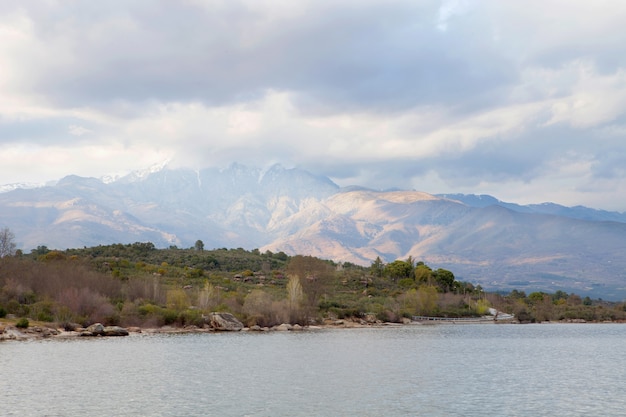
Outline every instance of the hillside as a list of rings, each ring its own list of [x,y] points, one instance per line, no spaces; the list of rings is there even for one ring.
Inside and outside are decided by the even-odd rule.
[[[386,262],[411,256],[434,266],[453,270],[459,278],[493,291],[508,291],[515,288],[527,291],[543,290],[550,292],[560,290],[609,299],[626,298],[626,225],[621,214],[579,207],[571,208],[550,204],[523,206],[502,202],[490,196],[432,195],[415,191],[379,192],[356,187],[341,189],[330,180],[299,169],[286,169],[278,165],[265,170],[234,164],[225,169],[187,170],[166,168],[136,173],[111,181],[69,176],[52,185],[0,193],[0,225],[6,225],[15,233],[18,246],[27,252],[41,245],[56,249],[77,248],[117,243],[152,242],[157,247],[190,247],[200,238],[207,248],[240,248],[308,255],[369,266],[378,256]]]
[[[378,256],[385,260],[412,257],[454,271],[462,280],[476,283],[493,290],[508,291],[512,289],[555,291],[560,289],[602,297],[622,299],[626,294],[626,260],[623,255],[626,244],[626,224],[618,222],[602,222],[588,221],[553,215],[517,212],[500,206],[471,207],[459,202],[410,192],[379,193],[367,192],[353,192],[332,196],[324,202],[330,214],[296,233],[262,248],[274,250],[280,247],[288,253],[309,253],[315,256],[332,253],[339,259],[362,264]]]

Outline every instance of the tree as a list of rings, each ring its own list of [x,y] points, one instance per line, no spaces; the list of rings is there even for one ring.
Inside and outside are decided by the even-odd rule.
[[[32,249],[31,252],[32,254],[39,255],[44,255],[51,251],[50,250],[46,245],[38,245],[36,249]]]
[[[533,292],[528,295],[528,300],[529,304],[533,305],[542,302],[547,294],[539,291],[540,292]]]
[[[411,268],[409,274],[409,278],[413,280],[414,282],[415,278],[415,261],[412,256],[409,256],[406,261],[410,266]]]
[[[432,272],[431,268],[426,265],[422,262],[418,262],[415,268],[414,273],[416,282],[420,283],[429,284],[432,278]]]
[[[431,285],[421,285],[417,292],[417,312],[421,315],[425,315],[434,314],[437,306],[437,302],[439,297],[436,287]]]
[[[266,292],[259,289],[255,289],[246,296],[243,306],[243,311],[248,317],[247,321],[249,326],[253,325],[266,326],[272,326],[276,321],[272,309],[272,297]]]
[[[382,277],[385,265],[379,256],[377,256],[376,260],[371,264],[370,269],[370,274],[373,276],[378,277]]]
[[[198,307],[203,311],[208,311],[212,308],[215,303],[216,295],[216,290],[212,284],[206,280],[203,289],[199,291],[198,298]]]
[[[575,306],[580,305],[584,302],[583,301],[581,297],[575,294],[570,294],[567,299],[567,305]]]
[[[274,258],[275,258],[282,261],[287,261],[289,257],[288,256],[285,252],[281,251],[277,252],[279,253],[274,254]]]
[[[334,268],[325,261],[311,256],[296,255],[292,257],[286,267],[287,275],[291,278],[292,276],[298,278],[303,290],[304,300],[304,310],[307,325],[317,311],[320,298],[329,290],[334,274]]]
[[[180,311],[188,308],[190,304],[189,298],[186,292],[182,289],[172,289],[167,292],[166,299],[167,307],[175,310]]]
[[[194,246],[195,250],[199,251],[203,251],[204,249],[204,244],[202,240],[197,240]]]
[[[408,278],[410,277],[413,268],[412,264],[406,261],[397,260],[390,263],[385,266],[384,271],[385,275],[388,276],[395,281],[399,279]]]
[[[540,322],[545,321],[549,321],[554,319],[554,305],[551,296],[544,293],[542,299],[534,302],[534,313],[536,320]],[[531,296],[534,294],[541,294],[543,293],[532,293]]]
[[[523,300],[526,298],[526,294],[524,291],[520,291],[516,289],[514,289],[509,293],[508,297],[515,300]]]
[[[301,320],[302,312],[302,303],[304,299],[303,290],[299,277],[295,275],[290,276],[286,287],[287,295],[287,302],[289,313],[289,319],[291,323],[296,323]]]
[[[440,268],[434,272],[434,278],[437,284],[443,292],[449,292],[453,288],[455,280],[454,274],[450,271]]]
[[[15,252],[16,245],[14,241],[15,237],[14,233],[7,227],[3,227],[5,228],[0,229],[0,258],[7,256],[13,256]]]

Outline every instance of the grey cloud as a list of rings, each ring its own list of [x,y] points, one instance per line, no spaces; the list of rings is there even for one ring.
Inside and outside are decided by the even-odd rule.
[[[598,140],[597,136],[602,129],[574,129],[561,125],[538,129],[532,129],[515,140],[494,140],[465,152],[450,152],[428,158],[398,159],[391,161],[354,161],[347,158],[343,162],[336,159],[332,159],[314,164],[309,163],[306,167],[317,172],[323,172],[345,185],[368,184],[371,188],[384,189],[395,187],[410,189],[417,179],[424,176],[429,172],[433,172],[453,189],[466,189],[478,186],[481,182],[502,183],[521,181],[526,182],[552,175],[560,169],[559,164],[586,162],[591,164],[589,181],[596,179],[616,179],[624,177],[626,164],[626,144],[621,138],[605,136]],[[588,139],[596,135],[596,140]]]
[[[528,182],[538,178],[549,176],[559,169],[558,163],[589,162],[591,178],[623,178],[626,164],[626,144],[621,138],[602,137],[590,141],[590,137],[596,136],[598,129],[573,129],[566,126],[553,126],[551,127],[531,130],[515,140],[494,141],[461,154],[448,154],[426,163],[439,173],[440,177],[452,184],[465,187],[476,186],[483,180],[496,183],[516,180]]]
[[[148,100],[177,101],[199,100],[211,106],[248,99],[271,89],[297,92],[299,105],[306,111],[373,109],[377,111],[393,111],[427,103],[460,104],[505,87],[517,78],[516,68],[502,56],[491,40],[488,26],[465,25],[442,32],[436,29],[437,2],[420,3],[400,2],[391,5],[377,2],[339,3],[331,7],[316,2],[297,20],[280,21],[275,27],[257,29],[267,16],[256,14],[235,2],[210,11],[185,3],[130,3],[125,7],[79,3],[53,10],[53,20],[41,12],[31,11],[38,35],[53,48],[61,48],[73,56],[72,60],[51,63],[39,76],[35,87],[64,105],[105,103],[116,100],[139,102]]]

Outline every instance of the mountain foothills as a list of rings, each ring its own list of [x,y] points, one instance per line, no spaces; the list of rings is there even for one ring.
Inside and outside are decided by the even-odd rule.
[[[359,187],[341,188],[327,178],[298,169],[285,169],[278,164],[266,170],[234,164],[226,169],[191,170],[164,168],[135,173],[111,181],[69,176],[52,185],[35,188],[16,188],[0,194],[0,225],[9,227],[15,234],[18,247],[27,250],[41,246],[57,249],[77,248],[118,243],[151,242],[157,247],[190,247],[199,239],[208,248],[241,248],[306,255],[369,266],[379,257],[384,263],[411,257],[434,267],[451,270],[459,280],[479,284],[488,291],[563,291],[615,300],[626,298],[626,214],[579,207],[565,207],[550,203],[524,206],[502,202],[490,196],[460,195],[432,195],[415,191],[376,191]]]

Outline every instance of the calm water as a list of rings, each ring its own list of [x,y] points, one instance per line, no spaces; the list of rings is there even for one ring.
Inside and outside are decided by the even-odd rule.
[[[119,338],[0,343],[0,415],[7,416],[492,416],[626,416],[626,325],[483,325],[408,326],[376,329],[326,330],[295,333],[254,333],[134,336]]]

